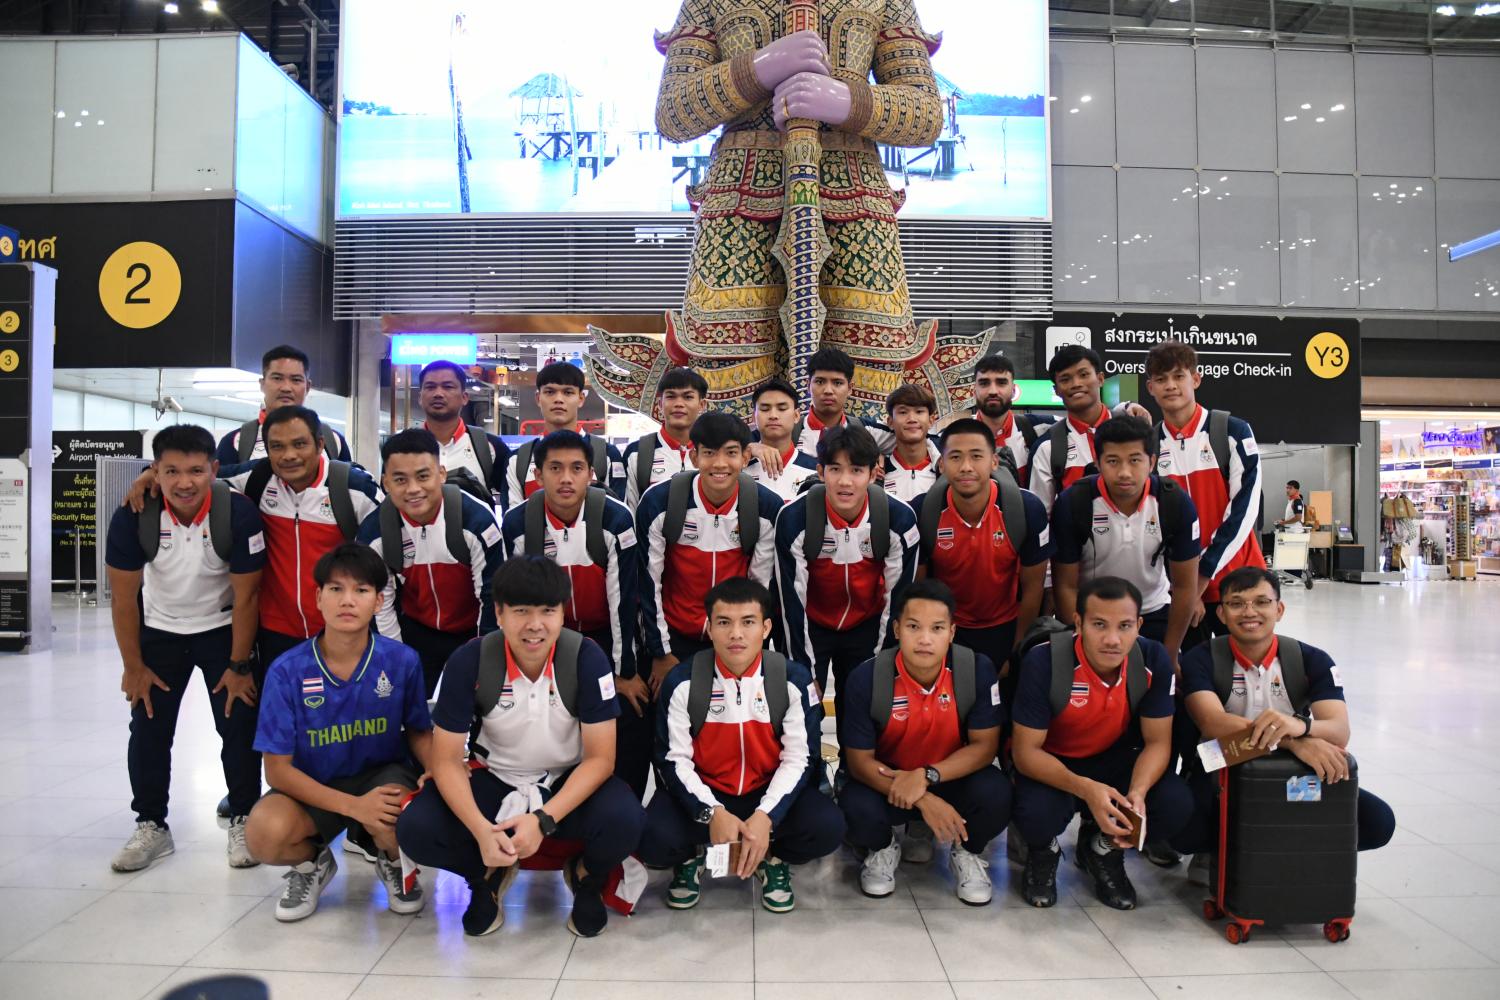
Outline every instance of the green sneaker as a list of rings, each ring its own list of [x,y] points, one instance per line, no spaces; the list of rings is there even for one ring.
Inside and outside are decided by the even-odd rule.
[[[774,857],[769,857],[757,867],[756,876],[761,883],[761,902],[764,908],[771,912],[784,913],[792,911],[795,905],[795,901],[791,886],[791,876],[788,864]]]
[[[681,910],[691,909],[697,905],[701,897],[700,880],[704,859],[701,854],[674,867],[673,879],[668,887],[666,901],[669,908]]]

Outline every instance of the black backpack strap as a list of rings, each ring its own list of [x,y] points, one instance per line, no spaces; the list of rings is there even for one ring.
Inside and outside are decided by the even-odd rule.
[[[529,556],[538,556],[543,554],[545,543],[545,531],[546,521],[544,505],[544,495],[542,491],[538,491],[524,501],[523,531],[525,554]]]
[[[152,562],[159,552],[160,538],[160,518],[164,501],[160,493],[153,494],[148,491],[144,499],[143,510],[137,515],[138,527],[138,542],[144,553],[146,562]]]
[[[779,742],[784,730],[784,722],[790,703],[788,687],[788,664],[784,655],[766,649],[762,654],[763,681],[769,714],[774,735]]]
[[[920,556],[922,562],[926,563],[931,559],[936,543],[936,535],[942,514],[946,506],[946,495],[949,488],[949,481],[944,476],[939,476],[933,486],[929,488],[922,501],[919,520]]]
[[[742,472],[738,478],[738,512],[741,548],[745,555],[753,557],[760,531],[759,492],[758,485],[753,478]]]
[[[819,482],[806,493],[805,523],[803,548],[805,560],[810,569],[820,556],[826,528],[826,486]]]
[[[877,732],[883,731],[891,717],[896,669],[897,649],[886,649],[877,654],[873,663],[873,669],[870,710]]]
[[[520,445],[516,452],[518,487],[521,492],[520,496],[512,498],[512,502],[519,502],[524,498],[525,488],[531,466],[535,448],[536,438]]]
[[[1145,665],[1144,654],[1138,641],[1131,646],[1125,666],[1126,674],[1126,691],[1131,717],[1135,716],[1139,705],[1148,690],[1150,682]]]
[[[244,421],[239,430],[236,445],[239,463],[249,463],[253,454],[255,444],[261,432],[261,422],[257,419]]]
[[[602,487],[592,486],[587,491],[582,512],[584,517],[586,549],[593,564],[607,571],[609,564],[609,550],[603,536],[603,523],[607,492]]]
[[[358,532],[358,519],[355,514],[349,487],[350,467],[346,462],[328,461],[326,485],[329,495],[330,504],[335,521],[346,541],[354,540]]]
[[[950,648],[950,667],[953,677],[956,707],[961,726],[961,735],[967,742],[967,728],[965,724],[976,701],[976,657],[974,651],[968,647],[955,645]]]
[[[1210,640],[1214,689],[1221,702],[1227,704],[1232,691],[1234,660],[1228,636],[1217,636]]]
[[[1066,512],[1070,518],[1075,537],[1081,539],[1080,545],[1093,543],[1092,522],[1093,502],[1099,495],[1097,478],[1087,477],[1076,484],[1077,489],[1070,498],[1071,508]],[[1056,496],[1061,496],[1061,490]]]
[[[687,503],[697,474],[696,470],[678,474],[670,480],[666,511],[664,517],[663,532],[666,546],[676,545],[681,537],[686,517]]]
[[[1226,411],[1218,410],[1210,410],[1208,416],[1208,429],[1211,449],[1215,457],[1222,477],[1228,482],[1230,465],[1229,418],[1230,414]]]
[[[1171,540],[1175,535],[1183,520],[1185,493],[1171,477],[1160,477],[1158,481],[1158,511],[1161,540],[1151,559],[1153,568],[1167,552]]]
[[[890,549],[890,503],[888,495],[879,485],[871,483],[868,488],[868,494],[872,555],[875,562],[884,565]]]
[[[1029,451],[1034,446],[1038,436],[1035,425],[1025,414],[1018,414],[1015,418],[1015,422],[1021,432],[1025,446]]]
[[[485,635],[481,640],[475,692],[475,717],[476,723],[493,711],[499,700],[499,696],[504,684],[507,666],[503,631],[496,630]]]
[[[1308,707],[1308,699],[1309,689],[1302,646],[1298,640],[1281,636],[1278,640],[1278,656],[1283,684],[1288,698],[1296,710],[1305,711]]]
[[[576,631],[564,628],[560,633],[553,652],[554,683],[560,700],[570,716],[578,717],[577,702],[579,688],[580,654],[584,636]]]
[[[706,721],[714,680],[714,652],[709,649],[698,652],[691,661],[691,672],[688,702],[688,712],[691,736],[695,738],[699,735]]]
[[[607,441],[599,435],[590,435],[589,439],[592,449],[594,478],[598,485],[608,488],[610,476],[608,449]]]
[[[268,459],[263,458],[255,462],[247,478],[244,493],[259,509],[264,492],[272,477],[272,470]]]
[[[471,564],[471,554],[466,540],[464,536],[463,493],[457,485],[444,484],[442,488],[442,507],[445,523],[446,544],[450,553],[459,564],[467,566]]]
[[[466,425],[470,443],[480,467],[484,486],[488,487],[492,484],[495,454],[491,443],[486,432],[482,428],[475,425]]]
[[[338,438],[336,432],[331,429],[324,426],[322,432],[325,454],[330,461],[339,461],[340,451],[338,444]]]
[[[794,451],[800,451],[800,444],[801,438],[805,429],[805,420],[799,419],[795,424],[791,436]]]
[[[208,521],[210,541],[216,554],[221,561],[228,563],[232,557],[234,544],[232,522],[233,490],[227,481],[215,479],[211,486],[211,504]]]
[[[1058,420],[1049,428],[1048,437],[1051,443],[1049,459],[1053,482],[1054,496],[1059,494],[1063,491],[1067,464],[1067,456],[1069,441],[1069,422],[1065,416]]]
[[[1019,486],[1010,473],[998,471],[994,478],[998,485],[998,498],[1005,531],[1019,559],[1021,549],[1027,538],[1029,528],[1026,515],[1023,495]]]
[[[403,551],[404,529],[401,514],[388,496],[381,504],[378,513],[382,557],[392,574],[400,574],[404,567]]]
[[[1052,637],[1050,644],[1050,659],[1051,673],[1049,687],[1049,701],[1054,719],[1060,715],[1068,705],[1077,663],[1075,659],[1073,642],[1061,635]]]
[[[637,495],[641,496],[650,488],[655,456],[658,440],[658,435],[654,433],[642,437],[638,443],[636,455],[636,483]]]

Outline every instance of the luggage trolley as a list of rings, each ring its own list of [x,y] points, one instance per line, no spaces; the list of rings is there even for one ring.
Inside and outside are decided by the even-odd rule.
[[[1228,918],[1224,933],[1227,942],[1237,945],[1249,939],[1253,928],[1272,922],[1297,922],[1322,920],[1322,933],[1326,940],[1336,944],[1348,939],[1353,918],[1353,868],[1349,872],[1348,900],[1335,900],[1326,890],[1315,887],[1274,893],[1281,898],[1256,918],[1232,911],[1226,899],[1231,878],[1237,880],[1236,890],[1243,897],[1265,894],[1269,887],[1264,883],[1247,885],[1245,872],[1229,872],[1228,832],[1231,825],[1229,783],[1230,767],[1218,773],[1218,838],[1212,890],[1213,896],[1204,900],[1201,914],[1210,922]],[[1278,772],[1270,776],[1277,782],[1287,772],[1287,764],[1296,763],[1296,770],[1308,770],[1297,762],[1270,763],[1270,768]],[[1275,845],[1257,845],[1271,849],[1258,852],[1261,865],[1276,857]],[[1298,830],[1290,830],[1292,841],[1278,846],[1295,848]],[[1353,822],[1353,802],[1351,798],[1348,811]],[[1348,852],[1354,854],[1355,846],[1351,839]],[[1249,769],[1258,761],[1240,767]],[[1347,915],[1329,916],[1330,911]],[[1357,797],[1356,777],[1352,783]],[[1256,875],[1250,875],[1250,880],[1259,881]],[[1244,868],[1246,863],[1242,858],[1239,867]],[[1244,897],[1243,902],[1256,905]]]
[[[1310,590],[1313,586],[1313,579],[1308,559],[1311,537],[1310,533],[1279,530],[1275,533],[1275,542],[1271,569],[1282,584],[1288,586],[1300,583]],[[1300,580],[1289,571],[1301,571]]]

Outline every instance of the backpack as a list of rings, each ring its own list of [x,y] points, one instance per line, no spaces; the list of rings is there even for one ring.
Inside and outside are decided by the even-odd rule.
[[[809,567],[819,558],[824,540],[826,521],[826,485],[818,481],[807,493],[806,520],[803,549],[805,559]],[[872,556],[875,561],[883,564],[888,556],[890,545],[890,521],[889,498],[881,487],[872,483],[868,488]]]
[[[494,496],[491,490],[484,484],[467,468],[458,468],[450,470],[445,470],[446,475],[445,480],[447,485],[451,485],[479,501],[492,511],[494,506]]]
[[[1016,415],[1015,422],[1022,435],[1024,444],[1028,451],[1032,450],[1038,438],[1036,426],[1026,414]]]
[[[252,459],[255,444],[261,433],[261,419],[252,419],[246,421],[241,425],[236,443],[238,459],[241,464],[249,463]],[[334,432],[325,428],[323,432],[325,453],[331,461],[337,461],[339,457],[339,450],[336,444],[337,439]]]
[[[641,496],[651,487],[651,483],[654,461],[658,440],[658,435],[654,433],[639,438],[637,454],[636,479],[637,495]]]
[[[227,481],[215,479],[212,484],[210,497],[211,503],[208,518],[209,537],[215,553],[222,562],[229,563],[233,551],[232,516],[232,488]],[[148,562],[152,562],[158,553],[160,542],[160,528],[159,521],[164,502],[160,492],[154,495],[148,494],[145,499],[145,505],[138,517],[138,540]]]
[[[592,464],[595,484],[608,488],[610,471],[607,442],[599,435],[590,435],[585,439],[590,443],[592,454]],[[518,478],[524,490],[528,469],[533,465],[532,459],[536,443],[535,439],[524,443],[516,450]]]
[[[586,549],[593,565],[608,569],[609,561],[609,548],[603,536],[603,520],[606,503],[606,491],[599,486],[589,486],[582,509],[582,516],[584,520]],[[538,491],[525,501],[523,518],[525,550],[528,555],[540,555],[544,551],[546,522],[545,499],[543,491]]]
[[[465,424],[473,451],[480,466],[484,486],[493,481],[493,475],[495,452],[487,434],[482,427]],[[487,502],[493,507],[493,499],[486,488]],[[449,476],[450,481],[454,478],[451,470]]]
[[[1033,622],[1021,640],[1012,659],[1017,664],[1033,649],[1040,645],[1047,644],[1063,636],[1071,637],[1073,633],[1073,626],[1064,623],[1053,615],[1040,615]]]
[[[480,638],[479,664],[475,690],[474,719],[470,732],[470,754],[483,758],[488,756],[487,751],[476,742],[483,720],[498,704],[507,674],[507,663],[503,632],[496,630]],[[564,628],[559,635],[552,658],[555,690],[563,705],[570,715],[577,717],[578,671],[581,650],[584,637],[581,633]]]
[[[1065,641],[1053,641],[1051,645],[1051,670],[1049,700],[1054,718],[1060,715],[1069,704],[1075,670],[1078,664],[1074,656],[1073,643]],[[1132,644],[1125,666],[1127,698],[1132,719],[1149,686],[1149,680],[1140,643]]]
[[[745,555],[752,556],[758,542],[760,529],[758,486],[750,476],[742,472],[738,478],[738,503],[737,508],[740,531],[740,547]],[[670,481],[663,533],[668,546],[678,544],[686,521],[687,502],[698,472],[690,471],[675,475]]]
[[[458,563],[468,566],[471,562],[471,555],[464,534],[462,502],[463,494],[458,487],[446,482],[442,488],[442,512],[444,520],[446,544],[449,552]],[[380,549],[383,559],[393,575],[400,575],[404,569],[403,551],[404,531],[403,517],[390,498],[386,496],[379,508]]]
[[[1278,656],[1283,684],[1288,698],[1297,711],[1307,710],[1308,688],[1302,645],[1297,640],[1285,637],[1278,637]],[[1215,692],[1223,703],[1227,703],[1231,693],[1235,661],[1228,636],[1219,636],[1210,641]]]
[[[1230,458],[1230,447],[1228,425],[1230,414],[1226,411],[1209,409],[1207,421],[1210,445],[1221,475],[1227,484],[1229,480]],[[1164,432],[1164,421],[1157,421],[1154,426],[1154,441],[1161,442]]]
[[[1022,492],[1013,474],[1003,475],[997,469],[991,479],[999,485],[998,496],[1004,529],[1018,555],[1028,535],[1028,525]],[[931,558],[942,513],[946,507],[946,494],[950,485],[946,477],[940,476],[923,498],[919,521],[920,544],[922,561],[927,563]]]
[[[1158,479],[1158,509],[1160,518],[1161,542],[1151,558],[1150,565],[1154,567],[1166,551],[1170,540],[1183,522],[1183,504],[1186,499],[1185,491],[1170,477],[1163,476]],[[1094,536],[1092,530],[1092,503],[1099,495],[1099,479],[1095,476],[1080,481],[1076,486],[1082,487],[1081,494],[1073,498],[1070,511],[1072,528],[1077,537],[1092,543]]]
[[[762,653],[761,668],[764,679],[765,692],[772,729],[778,741],[782,738],[784,718],[789,708],[787,661],[784,655],[765,649]],[[706,722],[713,685],[715,668],[713,649],[706,649],[697,654],[692,658],[688,705],[690,735],[696,739]]]
[[[878,731],[883,731],[889,722],[893,704],[897,649],[885,649],[874,658],[870,710],[872,718]],[[976,699],[976,656],[972,649],[953,644],[947,666],[952,672],[955,699],[961,734],[967,734],[962,722],[966,721]]]
[[[331,460],[327,464],[325,486],[328,490],[331,509],[336,523],[346,541],[354,540],[358,532],[359,522],[354,510],[349,483],[351,465],[347,463]],[[269,459],[260,459],[252,469],[247,480],[244,492],[259,509],[263,494],[272,476]]]

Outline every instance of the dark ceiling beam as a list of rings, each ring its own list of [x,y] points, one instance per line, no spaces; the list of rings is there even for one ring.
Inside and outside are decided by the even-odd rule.
[[[1150,27],[1154,22],[1162,9],[1169,0],[1154,0],[1150,7],[1144,12],[1141,19],[1143,27]]]

